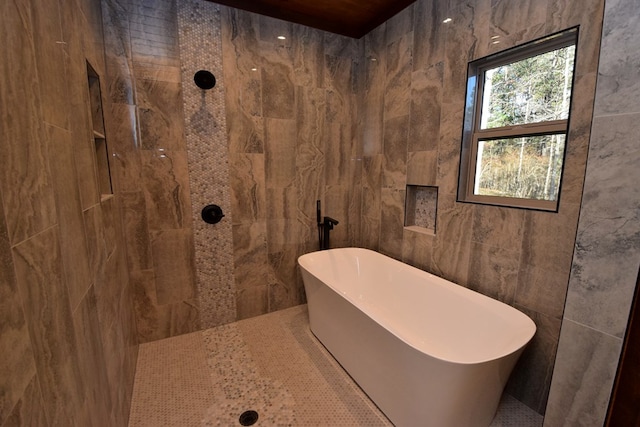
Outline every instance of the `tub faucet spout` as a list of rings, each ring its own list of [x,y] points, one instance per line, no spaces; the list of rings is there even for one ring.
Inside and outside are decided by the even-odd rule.
[[[330,248],[330,230],[332,230],[334,226],[340,223],[336,220],[328,216],[324,216],[323,221],[320,225],[323,230],[323,237],[321,241],[321,250],[328,249]]]
[[[329,249],[330,235],[330,230],[332,230],[334,226],[339,224],[339,221],[327,216],[321,217],[321,210],[320,199],[317,202],[317,222],[319,234],[319,249],[322,250]],[[321,218],[323,219],[321,223]]]

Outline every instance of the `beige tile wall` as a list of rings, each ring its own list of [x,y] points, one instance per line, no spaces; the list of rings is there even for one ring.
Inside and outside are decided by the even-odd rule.
[[[420,0],[365,37],[366,86],[362,95],[365,113],[361,118],[364,130],[362,244],[513,305],[530,315],[537,323],[538,333],[524,355],[507,388],[509,392],[539,412],[544,412],[558,339],[574,244],[584,177],[594,95],[604,1],[596,0],[584,2],[579,8],[567,1],[519,0],[515,2],[481,0],[443,2]],[[558,213],[552,213],[457,203],[456,196],[465,93],[467,62],[575,25],[580,25],[575,84],[568,147]],[[402,224],[406,184],[438,186],[438,199],[435,237],[403,230]],[[500,36],[498,44],[492,44],[491,36]],[[441,23],[447,16],[453,19],[449,24]]]
[[[121,202],[119,195],[101,201],[98,189],[88,94],[86,60],[99,73],[104,89],[108,86],[106,77],[100,1],[68,1],[7,1],[0,6],[1,36],[4,44],[0,61],[0,96],[1,102],[0,148],[4,154],[0,175],[0,255],[0,425],[125,425],[128,417],[137,352],[120,208]],[[108,96],[103,96],[106,111],[107,137],[114,130]]]
[[[231,8],[221,7],[223,70],[228,141],[233,231],[234,272],[238,318],[245,318],[296,305],[305,301],[296,261],[299,255],[318,248],[315,208],[318,198],[323,202],[323,213],[341,221],[331,234],[332,246],[354,245],[359,228],[360,192],[358,183],[360,174],[359,147],[355,124],[357,113],[357,93],[361,42]],[[285,40],[276,39],[280,35],[286,36]]]
[[[564,302],[579,209],[589,135],[603,1],[591,0],[578,9],[568,1],[497,1],[453,2],[419,1],[358,41],[230,8],[208,5],[196,0],[180,7],[194,9],[192,20],[171,1],[157,3],[152,14],[142,1],[123,2],[109,1],[107,34],[113,115],[124,121],[117,134],[116,176],[123,201],[129,268],[135,289],[139,337],[152,340],[287,307],[305,301],[295,261],[298,255],[316,249],[315,200],[322,199],[325,213],[341,221],[332,234],[333,246],[357,245],[373,248],[519,307],[536,320],[540,331],[522,360],[508,389],[541,413],[544,409]],[[467,61],[575,25],[581,25],[573,114],[559,214],[456,203],[456,192]],[[178,49],[180,31],[202,34],[218,46],[207,58],[222,84],[204,97],[205,110],[217,121],[212,134],[203,134],[192,114],[202,100],[189,79],[198,62],[185,44]],[[433,236],[403,230],[405,184],[438,186],[437,235]],[[204,201],[227,203],[225,190],[230,200],[224,231],[202,229],[196,214]],[[212,155],[206,144],[219,144],[223,131],[229,153]],[[228,164],[228,190],[219,171]],[[200,184],[209,177],[218,194]],[[454,21],[446,27],[440,22],[450,15]],[[493,35],[500,35],[500,45],[490,44]],[[223,242],[217,255],[214,241]]]
[[[113,151],[114,179],[123,204],[123,215],[127,249],[127,265],[134,291],[138,339],[143,342],[198,330],[200,326],[195,280],[193,227],[189,173],[182,99],[182,89],[177,27],[177,6],[173,0],[150,3],[136,0],[126,1],[109,0],[104,2],[105,39],[107,44],[107,66],[110,77],[109,95],[112,101],[112,115],[119,125],[113,135]]]

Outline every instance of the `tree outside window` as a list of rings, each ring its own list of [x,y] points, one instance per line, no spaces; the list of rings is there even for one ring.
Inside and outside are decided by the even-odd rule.
[[[574,71],[577,29],[573,29],[469,63],[468,85],[459,192],[459,200],[471,202],[549,210],[557,210],[568,124]]]

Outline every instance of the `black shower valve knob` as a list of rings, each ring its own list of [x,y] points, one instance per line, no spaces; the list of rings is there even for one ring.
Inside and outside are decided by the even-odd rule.
[[[222,209],[218,205],[212,204],[213,205],[208,205],[203,208],[201,212],[202,219],[207,223],[211,224],[215,224],[221,221],[224,216]]]

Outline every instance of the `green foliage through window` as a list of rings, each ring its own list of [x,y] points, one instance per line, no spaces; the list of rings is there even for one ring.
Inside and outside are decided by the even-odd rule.
[[[547,135],[479,141],[476,170],[474,194],[503,197],[510,197],[540,200],[556,200],[558,195],[560,174],[562,170],[562,159],[565,137],[562,133],[558,135]]]
[[[481,114],[481,129],[493,128],[546,121],[568,119],[575,54],[575,46],[568,46],[540,55],[490,69],[485,71],[484,89],[483,94],[485,101]]]
[[[470,63],[466,101],[459,195],[459,200],[465,201],[548,210],[557,210],[568,126],[571,96],[574,75],[577,27],[558,34],[503,52]]]

